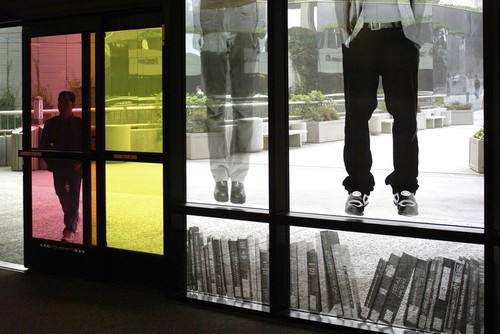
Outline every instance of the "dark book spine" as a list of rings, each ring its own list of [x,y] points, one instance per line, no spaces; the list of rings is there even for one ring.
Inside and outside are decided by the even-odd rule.
[[[194,243],[194,247],[193,245],[196,273],[196,290],[206,291],[205,273],[204,266],[204,261],[202,261],[203,255],[203,234],[199,231],[194,233],[193,237]]]
[[[435,307],[435,304],[438,296],[441,279],[441,277],[443,269],[443,257],[438,257],[437,259],[437,263],[435,276],[433,284],[432,293],[430,301],[428,314],[427,319],[425,326],[425,330],[430,330],[432,324]]]
[[[217,285],[216,276],[215,265],[215,261],[212,238],[208,238],[207,243],[208,265],[208,270],[210,286],[210,293],[213,294],[217,294]]]
[[[404,252],[401,257],[389,290],[383,307],[380,316],[380,320],[389,324],[393,324],[396,316],[401,305],[404,296],[406,292],[415,267],[417,258]]]
[[[229,297],[234,297],[233,275],[231,265],[231,261],[229,249],[229,243],[228,239],[224,238],[221,241],[221,248],[223,264],[223,275],[226,289],[225,290],[225,294]]]
[[[438,331],[442,331],[444,326],[444,322],[446,314],[447,304],[449,300],[451,283],[452,281],[453,269],[455,264],[454,260],[447,258],[443,258],[443,267],[437,297],[435,303],[434,310],[431,327],[431,330]]]
[[[248,251],[248,255],[250,266],[250,292],[251,300],[255,302],[257,301],[257,297],[258,293],[257,288],[257,273],[255,253],[256,248],[255,244],[255,240],[253,237],[249,236],[247,239]]]
[[[329,305],[330,313],[334,315],[340,316],[344,316],[342,309],[342,303],[337,276],[335,265],[332,252],[332,246],[335,244],[339,244],[339,240],[337,232],[331,231],[321,231],[320,233],[322,244],[325,265],[326,269],[327,281],[327,286],[329,293]]]
[[[223,270],[222,261],[222,257],[221,244],[220,239],[213,239],[212,242],[214,261],[214,267],[216,286],[216,293],[219,295],[225,295]]]
[[[315,250],[309,250],[307,253],[307,263],[308,285],[308,307],[309,311],[317,313],[320,311],[321,304],[319,287],[318,266],[318,256]]]
[[[238,251],[238,242],[236,241],[228,240],[231,264],[232,277],[233,281],[234,293],[235,298],[242,298],[242,293],[241,282],[240,271]]]
[[[353,318],[351,304],[351,300],[348,281],[347,273],[344,266],[342,262],[341,251],[341,245],[335,243],[332,247],[332,253],[335,266],[336,273],[339,290],[342,303],[342,312],[344,317],[349,318]]]
[[[251,301],[251,278],[250,259],[248,253],[248,243],[247,239],[238,239],[238,252],[240,268],[240,274],[242,286],[242,293],[243,299],[247,301]]]
[[[400,257],[393,253],[391,253],[384,272],[379,288],[377,292],[370,312],[368,318],[373,321],[378,321],[384,305],[386,298],[391,286],[400,258]]]
[[[479,284],[479,266],[478,262],[471,258],[470,269],[469,285],[468,289],[467,294],[468,299],[467,304],[465,324],[465,334],[474,334],[474,329],[476,317],[478,296]]]
[[[298,309],[298,272],[297,251],[297,247],[298,249],[297,243],[291,243],[290,248],[290,307],[293,309]]]
[[[464,266],[462,284],[460,290],[460,294],[456,318],[453,330],[454,333],[465,333],[465,323],[467,303],[467,293],[469,284],[470,270],[470,260],[466,258],[462,259],[463,263],[464,261]]]
[[[194,277],[195,277],[194,263],[193,259],[194,253],[192,245],[192,227],[190,227],[187,234],[186,239],[186,255],[187,253],[186,260],[186,285],[188,290],[196,290]]]
[[[206,245],[201,244],[200,247],[201,268],[202,282],[203,283],[201,291],[205,292],[209,292],[208,279],[208,273],[207,269],[208,265],[207,260],[208,256],[206,248]],[[203,238],[201,240],[203,243]]]
[[[321,307],[320,312],[329,313],[331,309],[329,305],[329,300],[327,282],[326,270],[324,258],[323,250],[321,242],[321,237],[320,233],[316,233],[315,237],[316,245],[315,249],[316,249],[318,261],[318,275],[320,294],[321,303]]]
[[[382,258],[380,258],[368,291],[366,299],[361,312],[360,318],[364,319],[368,319],[368,316],[373,304],[374,298],[375,300],[375,295],[379,288],[383,276],[387,261]]]
[[[262,303],[262,296],[261,277],[262,273],[261,271],[260,250],[259,240],[255,238],[255,266],[256,286],[256,290],[255,292],[256,296],[255,301],[259,303]]]
[[[260,250],[260,256],[261,278],[262,303],[266,305],[268,305],[270,301],[269,296],[270,291],[269,290],[269,251],[265,250]]]
[[[460,260],[455,262],[452,275],[451,282],[449,300],[447,306],[447,308],[444,325],[444,332],[452,332],[454,328],[460,299],[460,292],[463,280],[464,268],[464,262]]]
[[[476,312],[476,319],[474,329],[475,327],[475,333],[481,333],[481,334],[485,333],[484,322],[484,283],[485,285],[484,278],[484,261],[478,260],[478,277],[479,275],[478,284],[478,296],[476,306],[477,311]]]
[[[410,289],[410,292],[407,303],[403,322],[406,327],[417,328],[418,319],[424,296],[428,272],[429,270],[430,262],[422,259],[417,259]]]

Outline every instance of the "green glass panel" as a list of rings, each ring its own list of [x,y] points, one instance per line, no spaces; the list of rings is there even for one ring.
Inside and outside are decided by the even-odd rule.
[[[162,179],[162,165],[158,164],[127,162],[107,162],[106,167],[106,211],[107,243],[109,247],[124,249],[134,251],[158,254],[163,254],[163,234]]]
[[[118,151],[153,152],[162,152],[162,28],[153,28],[107,32],[105,38],[105,84],[106,106],[105,113],[106,135],[106,149]]]

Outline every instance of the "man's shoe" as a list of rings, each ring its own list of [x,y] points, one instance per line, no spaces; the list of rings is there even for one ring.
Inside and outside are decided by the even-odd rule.
[[[368,195],[364,194],[359,191],[352,191],[354,192],[350,193],[345,205],[345,212],[348,214],[352,215],[363,216],[364,212],[364,208],[368,205]]]
[[[73,241],[75,236],[75,232],[71,231],[67,229],[64,229],[63,232],[63,237],[61,239],[62,242],[71,242]]]
[[[415,198],[414,194],[405,190],[394,194],[394,203],[397,207],[398,211],[398,214],[405,216],[414,216],[418,215],[418,205]]]
[[[241,204],[245,203],[246,199],[245,189],[244,188],[244,184],[240,182],[236,182],[234,181],[232,182],[231,191],[231,203],[236,204]]]
[[[219,202],[227,202],[229,197],[228,192],[228,186],[227,181],[218,181],[215,186],[214,193],[214,199]]]

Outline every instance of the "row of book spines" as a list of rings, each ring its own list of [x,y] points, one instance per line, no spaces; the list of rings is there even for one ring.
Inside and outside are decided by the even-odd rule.
[[[188,247],[187,283],[188,289],[226,297],[267,304],[269,303],[269,254],[267,249],[261,249],[258,240],[251,237],[237,240],[220,239],[209,237],[204,241],[203,235],[197,227],[191,227],[188,232],[187,249]]]
[[[347,245],[340,245],[338,234],[333,231],[321,231],[316,236],[316,248],[312,242],[301,241],[291,244],[291,268],[290,272],[291,282],[290,288],[291,292],[290,300],[291,308],[307,310],[318,313],[326,313],[342,317],[358,318],[361,307],[356,280]]]
[[[401,257],[392,253],[388,260],[380,259],[371,284],[361,315],[362,319],[366,319],[392,324],[401,305],[411,278],[411,285],[405,311],[403,323],[408,327],[428,330],[464,333],[475,333],[481,331],[482,322],[482,310],[476,313],[476,309],[481,309],[482,299],[479,295],[484,290],[480,283],[482,266],[479,262],[471,259],[461,258],[457,261],[442,257],[438,257],[431,260],[423,260],[404,253]]]

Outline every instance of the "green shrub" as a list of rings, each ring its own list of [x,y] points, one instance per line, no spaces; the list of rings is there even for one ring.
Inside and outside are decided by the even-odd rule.
[[[471,110],[472,108],[472,104],[468,102],[454,101],[444,106],[449,110]]]

